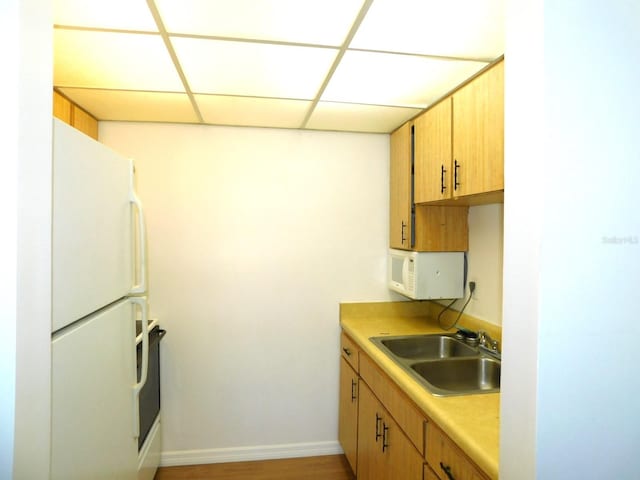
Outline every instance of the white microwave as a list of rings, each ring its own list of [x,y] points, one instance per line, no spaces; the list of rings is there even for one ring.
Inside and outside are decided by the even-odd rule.
[[[388,285],[390,289],[415,300],[438,299],[447,299],[462,298],[464,294],[464,275],[465,265],[464,252],[419,252],[390,249],[388,257]]]

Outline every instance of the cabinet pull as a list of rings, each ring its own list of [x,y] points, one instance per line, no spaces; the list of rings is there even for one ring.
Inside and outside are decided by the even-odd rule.
[[[460,185],[460,183],[458,181],[458,169],[460,168],[460,164],[456,161],[458,160],[454,160],[454,192]]]
[[[348,356],[351,356],[351,352],[350,349],[345,347],[346,348],[343,348],[344,353]]]
[[[441,165],[441,194],[443,194],[446,189],[445,182],[445,176],[446,170],[444,167],[444,165]]]
[[[440,467],[444,472],[449,480],[455,480],[455,478],[452,474],[451,471],[451,467],[447,465],[444,465],[441,461],[440,463]]]
[[[403,246],[406,241],[405,234],[405,228],[407,225],[403,220],[401,223],[401,243]]]
[[[356,381],[352,379],[351,386],[351,399],[353,403],[356,399],[356,389],[357,383]]]
[[[385,424],[383,422],[383,431],[382,448],[382,452],[386,452],[384,451],[390,446],[387,442],[388,438],[388,433],[389,427]]]
[[[379,433],[379,424],[382,419],[383,418],[376,413],[375,428],[375,439],[376,443],[381,436],[383,435]]]

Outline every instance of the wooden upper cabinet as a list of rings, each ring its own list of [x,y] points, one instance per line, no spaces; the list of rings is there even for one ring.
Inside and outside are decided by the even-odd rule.
[[[451,198],[452,186],[452,173],[451,169],[452,159],[452,101],[450,96],[416,118],[414,122],[415,162],[415,203],[421,203]]]
[[[466,251],[468,247],[468,206],[448,206],[416,205],[414,186],[415,180],[412,175],[417,142],[412,153],[412,144],[419,135],[411,130],[416,128],[412,122],[408,122],[391,134],[390,185],[390,248],[420,251]]]
[[[459,252],[468,250],[468,215],[469,207],[464,205],[458,206],[415,205],[415,242],[413,249],[417,251],[428,251],[441,252],[450,251]]]
[[[454,181],[453,196],[462,196],[504,190],[504,60],[491,68],[454,93],[452,97],[453,107],[453,173]]]
[[[98,141],[98,120],[55,90],[54,89],[53,94],[53,115],[57,118],[79,130],[94,139]]]
[[[415,204],[437,203],[450,205],[454,203],[470,205],[500,201],[504,183],[503,165],[504,161],[504,61],[501,61],[422,114],[414,120],[415,164]]]
[[[412,186],[411,171],[411,130],[412,126],[409,121],[392,133],[390,143],[390,248],[411,249],[411,206],[412,202],[411,195]]]
[[[57,118],[68,124],[71,124],[72,105],[70,101],[65,97],[58,93],[59,92],[53,91],[53,115]]]
[[[92,116],[77,106],[72,104],[72,125],[79,130],[91,137],[97,140],[98,138],[98,123],[96,119]]]

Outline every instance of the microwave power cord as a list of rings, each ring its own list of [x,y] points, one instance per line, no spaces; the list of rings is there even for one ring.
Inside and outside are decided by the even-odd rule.
[[[453,299],[439,314],[437,318],[439,326],[444,330],[449,330],[455,327],[458,323],[463,313],[471,299],[476,287],[476,282],[472,281],[469,284],[469,289],[470,293],[468,298],[459,312],[457,317],[453,324],[446,328],[442,325],[441,316],[459,299]]]

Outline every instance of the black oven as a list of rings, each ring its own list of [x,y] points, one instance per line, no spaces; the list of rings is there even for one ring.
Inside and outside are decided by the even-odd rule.
[[[160,329],[157,324],[149,333],[149,358],[147,380],[140,392],[139,397],[139,420],[140,434],[138,440],[138,449],[140,450],[160,411],[160,341],[167,331]],[[140,342],[137,346],[137,373],[140,379],[142,360],[142,346]],[[141,322],[137,322],[138,334],[141,330]]]

